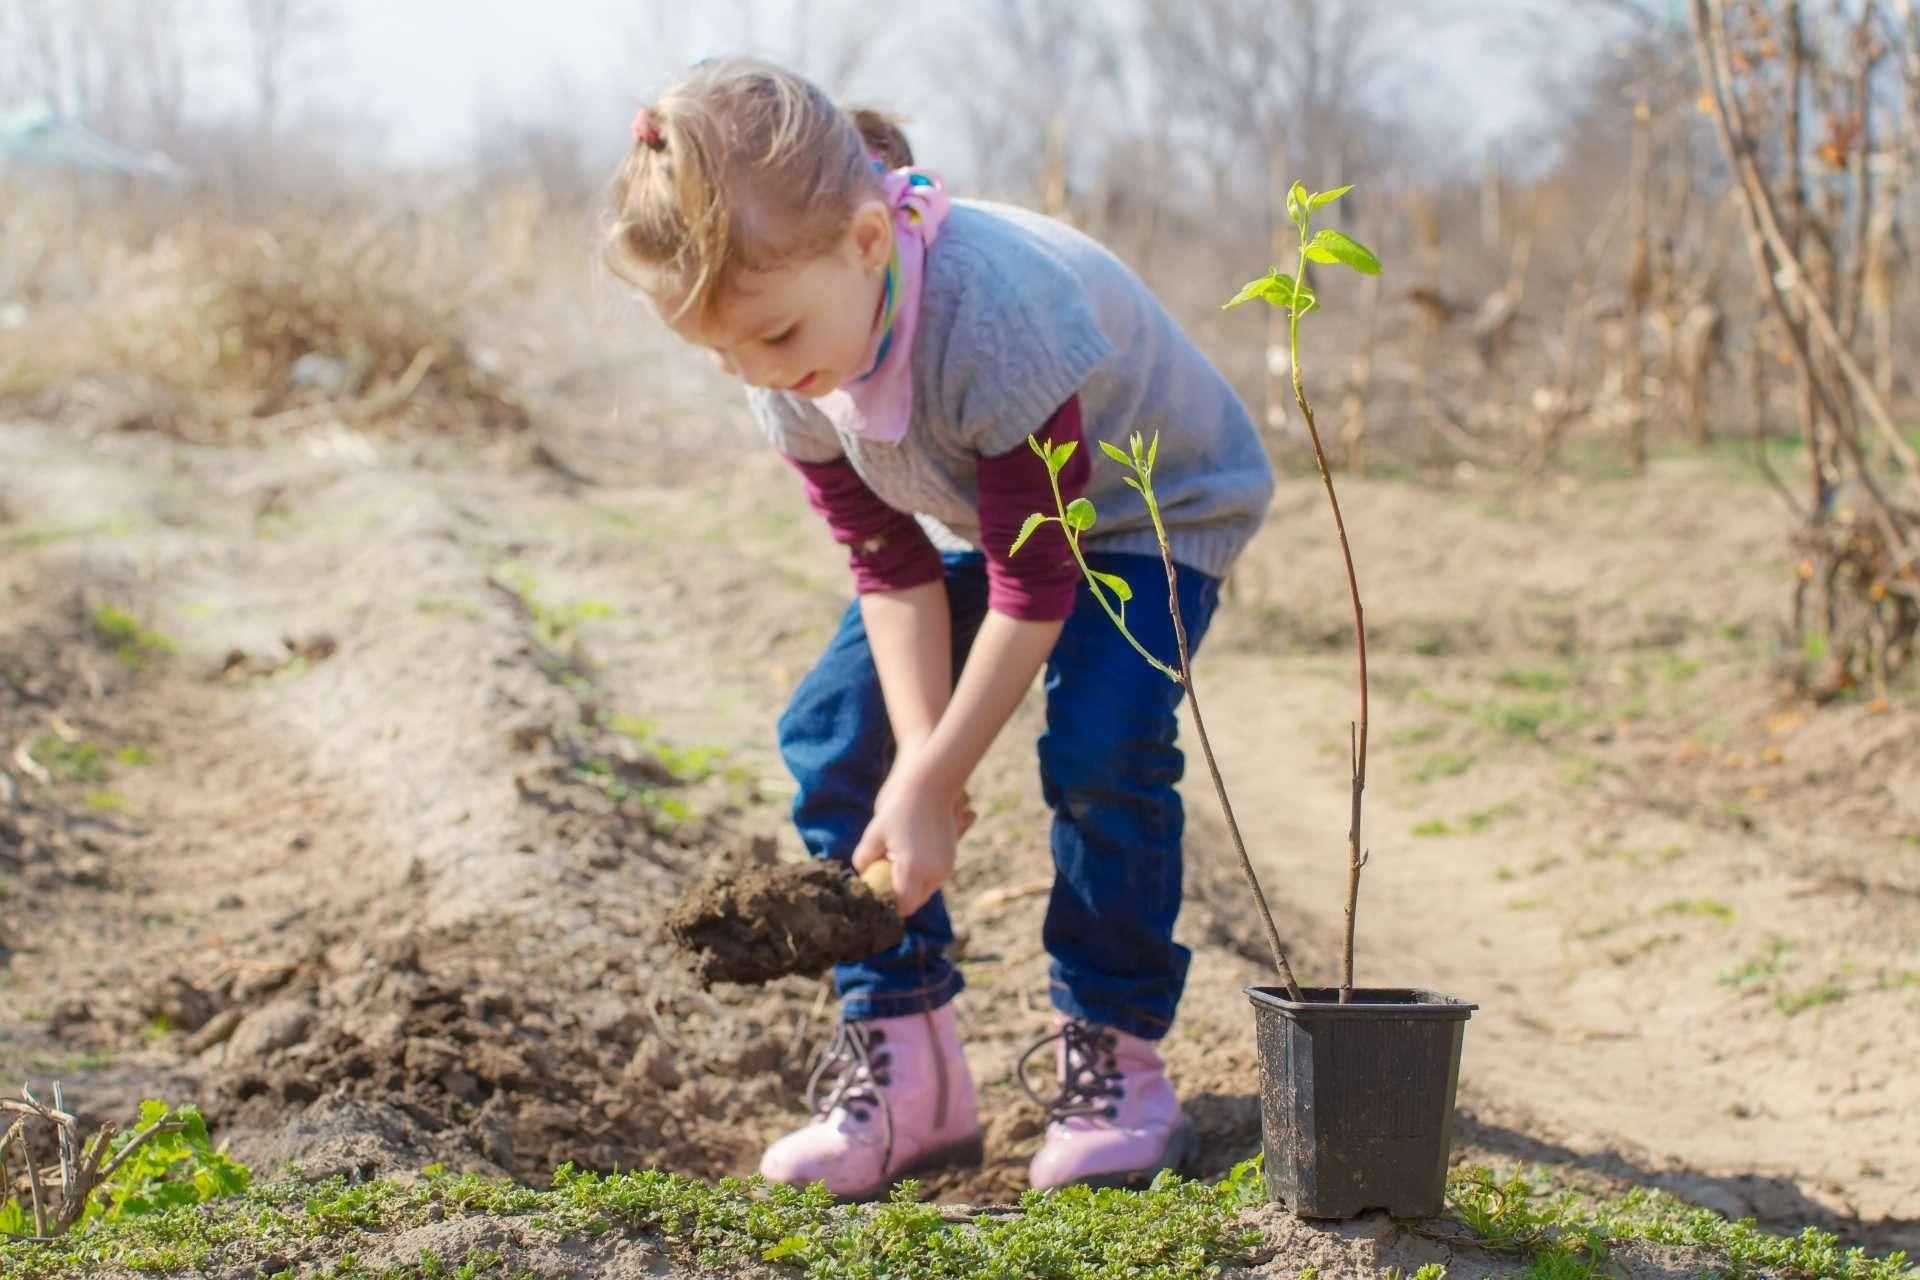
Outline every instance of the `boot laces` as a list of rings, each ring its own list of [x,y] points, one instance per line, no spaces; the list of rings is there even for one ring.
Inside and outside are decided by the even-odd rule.
[[[1116,1037],[1114,1033],[1084,1020],[1071,1018],[1057,1031],[1035,1041],[1022,1057],[1018,1073],[1021,1085],[1029,1097],[1047,1111],[1050,1124],[1076,1117],[1099,1117],[1111,1120],[1117,1117],[1117,1102],[1125,1093],[1115,1058]],[[1057,1091],[1051,1099],[1034,1090],[1026,1069],[1033,1055],[1058,1041],[1063,1042],[1064,1050]]]
[[[883,1088],[890,1084],[890,1053],[885,1047],[886,1032],[859,1021],[842,1020],[832,1041],[819,1052],[807,1086],[806,1101],[810,1114],[821,1120],[842,1107],[859,1123],[867,1123],[876,1109],[881,1116],[888,1165],[893,1144],[893,1125],[889,1100],[875,1086]]]

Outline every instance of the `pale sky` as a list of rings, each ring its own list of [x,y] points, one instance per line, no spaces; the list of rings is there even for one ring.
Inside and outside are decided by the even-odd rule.
[[[315,105],[336,119],[385,121],[383,149],[369,136],[367,148],[403,160],[428,159],[449,147],[464,148],[483,116],[555,117],[585,129],[605,129],[610,149],[619,149],[631,110],[675,69],[702,55],[748,48],[815,74],[832,32],[817,32],[796,56],[795,20],[846,9],[827,0],[542,0],[486,3],[473,0],[341,0],[346,17],[325,65],[345,70],[312,80]],[[1538,46],[1521,56],[1507,38],[1509,0],[1355,0],[1369,6],[1409,6],[1467,15],[1434,33],[1417,52],[1425,72],[1383,90],[1431,119],[1454,121],[1470,150],[1528,128],[1546,109],[1536,94]],[[912,115],[917,148],[929,156],[940,154],[942,139],[961,126],[952,102],[970,89],[932,76],[922,54],[939,41],[939,24],[985,0],[894,0],[890,5],[862,4],[855,12],[890,14],[887,27],[864,36],[882,49],[854,84],[866,97]],[[1584,53],[1571,36],[1559,56],[1575,59]],[[1582,0],[1544,0],[1573,9]]]

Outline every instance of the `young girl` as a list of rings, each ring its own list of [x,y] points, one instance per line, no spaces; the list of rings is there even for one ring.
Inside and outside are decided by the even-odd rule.
[[[881,116],[845,113],[805,79],[760,62],[705,62],[633,121],[633,146],[615,181],[608,260],[677,333],[746,384],[752,413],[849,556],[857,599],[778,723],[779,747],[798,784],[792,815],[810,853],[864,867],[887,858],[908,931],[897,948],[836,969],[842,1020],[808,1090],[813,1122],[772,1144],[760,1167],[769,1179],[798,1185],[820,1180],[843,1199],[875,1198],[900,1178],[982,1158],[981,1123],[951,1004],[964,982],[945,952],[953,936],[940,888],[953,870],[969,775],[1043,665],[1047,726],[1037,746],[1056,874],[1043,933],[1052,968],[1055,1059],[1059,1085],[1030,1175],[1034,1186],[1129,1183],[1182,1163],[1191,1140],[1156,1046],[1172,1025],[1190,956],[1172,937],[1182,893],[1182,755],[1175,742],[1179,690],[1132,651],[1086,590],[1057,525],[1008,555],[1026,515],[1055,510],[1046,469],[1027,437],[1082,443],[1059,478],[1065,498],[1090,497],[1100,518],[1086,545],[1090,565],[1132,585],[1131,628],[1153,653],[1176,659],[1163,568],[1147,511],[1117,465],[1089,465],[1099,442],[1162,433],[1154,481],[1178,568],[1178,599],[1192,644],[1206,632],[1222,576],[1258,528],[1273,492],[1269,463],[1244,406],[1133,273],[1094,241],[1055,221],[1017,208],[949,199],[938,177],[912,166],[904,137]]]

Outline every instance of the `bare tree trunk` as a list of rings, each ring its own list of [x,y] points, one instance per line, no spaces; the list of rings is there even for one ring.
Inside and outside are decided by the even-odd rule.
[[[1783,155],[1785,178],[1785,236],[1796,261],[1804,253],[1806,217],[1802,155],[1802,111],[1806,74],[1806,47],[1799,0],[1785,0],[1783,20],[1787,30],[1788,51],[1787,96],[1783,112]],[[1820,430],[1820,414],[1810,365],[1799,369],[1799,415],[1808,458],[1810,496],[1815,511],[1825,509],[1828,487]],[[1792,297],[1786,300],[1798,326],[1800,308]]]
[[[1630,463],[1636,472],[1644,472],[1648,462],[1644,398],[1644,343],[1645,311],[1651,288],[1651,272],[1649,187],[1651,178],[1652,150],[1650,101],[1643,86],[1634,104],[1631,165],[1629,179],[1629,215],[1632,238],[1626,286],[1625,342],[1623,380]]]

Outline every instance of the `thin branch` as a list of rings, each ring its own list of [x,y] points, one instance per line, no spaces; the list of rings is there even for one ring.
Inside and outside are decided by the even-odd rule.
[[[1141,477],[1142,493],[1153,521],[1168,583],[1170,609],[1175,633],[1181,677],[1207,765],[1239,859],[1264,924],[1276,967],[1283,979],[1290,999],[1300,1003],[1304,998],[1292,971],[1260,883],[1247,851],[1214,755],[1191,674],[1188,640],[1178,599],[1176,571],[1157,503],[1151,496],[1150,474],[1136,470]]]
[[[1369,719],[1369,691],[1364,614],[1350,544],[1324,449],[1304,388],[1299,355],[1298,328],[1302,310],[1297,291],[1290,302],[1289,348],[1294,395],[1305,422],[1332,511],[1345,566],[1355,624],[1359,693],[1358,747],[1353,753],[1349,839],[1349,868],[1340,1003],[1349,1003],[1352,997],[1357,903],[1360,874],[1366,860],[1361,847],[1362,806],[1366,772]],[[1303,223],[1300,252],[1294,280],[1306,279],[1307,241]]]

